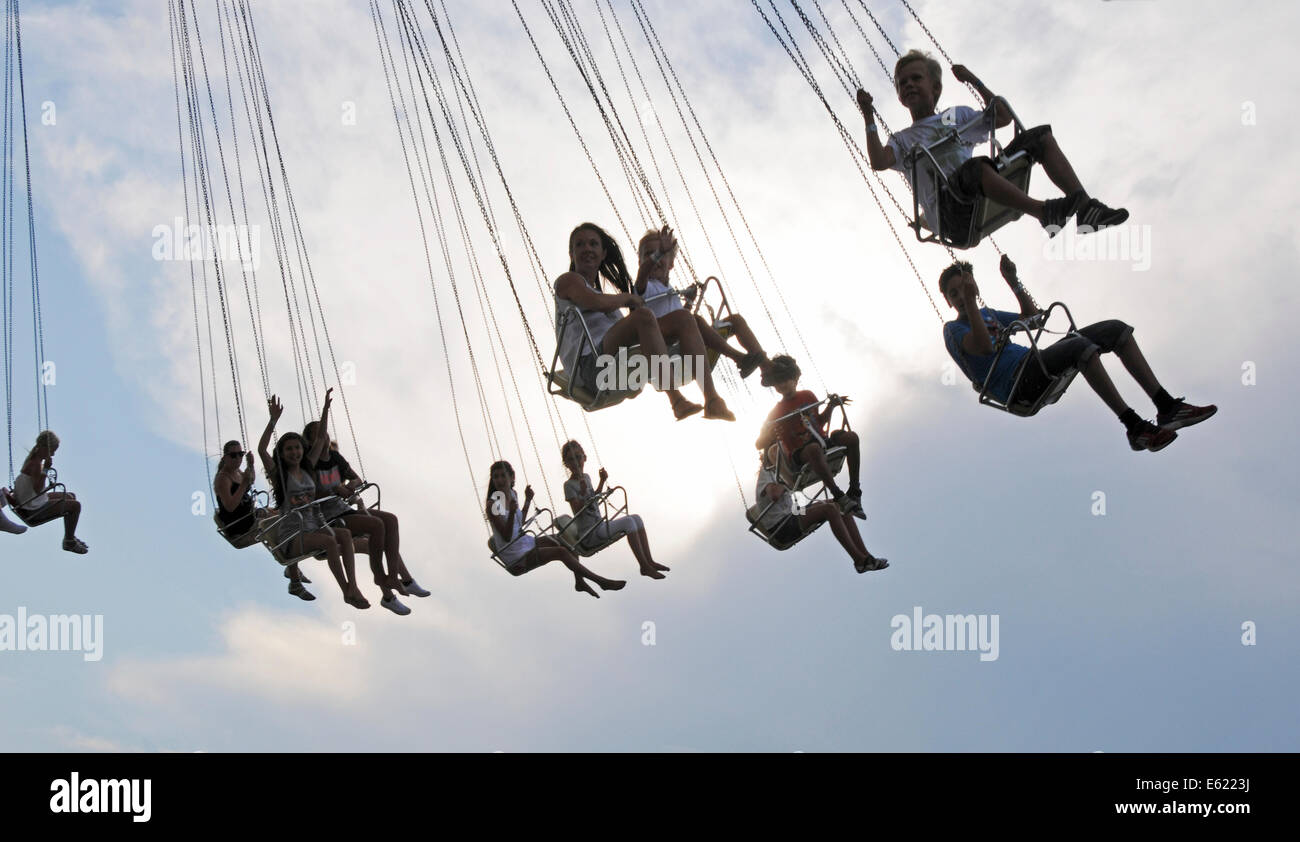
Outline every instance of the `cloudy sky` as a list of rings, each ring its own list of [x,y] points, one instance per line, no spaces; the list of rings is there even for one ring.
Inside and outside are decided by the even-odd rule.
[[[893,567],[860,577],[826,530],[781,554],[747,534],[734,471],[751,497],[756,428],[775,395],[753,383],[730,396],[739,422],[674,421],[658,395],[589,416],[563,406],[554,431],[518,311],[459,168],[454,178],[523,401],[502,389],[464,255],[453,260],[492,421],[528,419],[541,456],[501,435],[504,451],[547,500],[561,498],[557,432],[589,443],[647,523],[656,558],[674,568],[666,582],[642,580],[624,544],[591,561],[629,586],[598,601],[576,595],[560,567],[511,579],[487,558],[480,502],[492,454],[442,259],[430,276],[368,6],[360,0],[275,0],[255,12],[277,128],[337,357],[356,373],[346,392],[358,441],[340,433],[402,521],[405,559],[432,594],[405,618],[347,607],[317,563],[314,604],[288,597],[279,568],[261,549],[231,550],[193,508],[221,439],[240,435],[228,399],[204,436],[188,262],[155,260],[156,228],[184,214],[166,2],[118,3],[27,3],[22,20],[47,353],[59,372],[50,396],[61,478],[85,501],[86,557],[60,552],[57,526],[0,538],[0,613],[103,615],[104,658],[0,651],[0,746],[12,750],[979,750],[1146,751],[1300,750],[1296,715],[1299,576],[1285,526],[1297,508],[1290,375],[1299,360],[1284,314],[1297,305],[1296,153],[1287,42],[1300,11],[1270,2],[1230,16],[1210,2],[913,3],[946,51],[1009,100],[1027,124],[1050,123],[1088,189],[1127,208],[1142,260],[1066,258],[1027,220],[997,235],[1039,301],[1066,300],[1080,322],[1126,319],[1170,393],[1220,405],[1220,414],[1158,454],[1129,452],[1120,427],[1080,379],[1058,405],[1027,421],[978,407],[970,387],[949,382],[938,320],[890,229],[894,228],[929,286],[949,257],[880,213],[824,109],[749,2],[644,3],[773,273],[732,242],[629,5],[613,2],[650,92],[620,116],[666,126],[688,186],[656,145],[683,241],[702,274],[717,273],[764,342],[813,361],[809,388],[852,395],[851,422],[862,436],[866,544]],[[597,166],[593,170],[510,4],[446,3],[513,195],[550,280],[566,268],[566,234],[580,220],[599,221],[626,239],[596,175],[603,176],[633,237],[644,227],[593,102],[539,3],[518,3]],[[983,662],[975,652],[895,652],[891,619],[922,612],[998,616],[999,658]],[[482,161],[512,275],[548,363],[551,320],[495,173]],[[890,127],[908,122],[846,8],[874,35],[860,3],[820,4]],[[282,431],[302,422],[281,294],[264,295],[269,380],[289,405]],[[840,118],[858,138],[862,121],[788,4],[777,4]],[[261,431],[263,402],[247,319],[237,325],[250,437]],[[611,91],[626,97],[593,0],[573,0]],[[934,48],[899,2],[868,2],[896,46]],[[988,245],[971,253],[989,303],[1010,308]],[[25,445],[36,433],[30,380],[16,383],[14,437]],[[206,49],[217,49],[215,7],[199,3]],[[1115,381],[1143,414],[1151,408],[1118,364]],[[469,459],[463,454],[444,359],[450,359]],[[261,278],[278,285],[269,236],[263,236]],[[967,103],[969,95],[947,76],[945,103]],[[448,338],[443,348],[431,289],[437,291]],[[1040,172],[1031,193],[1055,195]]]

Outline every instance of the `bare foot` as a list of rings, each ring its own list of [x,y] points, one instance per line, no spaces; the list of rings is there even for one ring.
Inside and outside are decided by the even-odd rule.
[[[656,570],[667,572],[671,570],[671,568],[667,566],[652,561],[651,564]]]
[[[642,567],[640,571],[643,576],[654,579],[662,579],[666,578],[663,573],[653,567]]]
[[[623,589],[627,582],[623,580],[616,580],[604,579],[602,580],[597,580],[597,584],[605,591],[615,591]]]
[[[579,592],[585,592],[596,598],[600,598],[600,595],[582,578],[575,579],[575,590]]]
[[[719,398],[713,401],[706,401],[703,418],[710,419],[732,421],[736,420],[734,415],[729,409],[722,399]]]
[[[672,406],[676,420],[682,420],[695,414],[700,412],[704,407],[683,398],[682,400],[674,402]]]

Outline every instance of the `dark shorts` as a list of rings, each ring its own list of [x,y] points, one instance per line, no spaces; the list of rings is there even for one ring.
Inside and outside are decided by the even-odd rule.
[[[941,191],[939,208],[943,230],[950,232],[965,231],[969,229],[975,201],[983,195],[982,177],[984,164],[992,167],[993,163],[988,156],[975,156],[964,163],[949,177],[950,191]],[[1008,156],[1024,151],[1033,163],[1042,162],[1044,138],[1051,133],[1051,127],[1047,124],[1024,130],[1010,143],[1004,147],[1004,154]]]
[[[1036,358],[1033,352],[1026,356],[1022,364],[1026,367],[1013,399],[1017,401],[1033,401],[1048,387],[1050,382],[1043,372],[1044,367],[1050,376],[1055,377],[1072,368],[1079,369],[1098,353],[1113,352],[1133,334],[1133,327],[1119,320],[1107,320],[1079,328],[1078,335],[1066,337],[1039,351]]]
[[[520,576],[542,565],[538,548],[535,546],[534,548],[513,563],[506,567],[507,572],[514,576]]]
[[[803,531],[797,517],[792,515],[782,522],[780,526],[771,536],[773,541],[780,543],[788,543],[798,539],[802,535]]]
[[[581,388],[592,394],[596,394],[600,391],[597,387],[597,354],[587,354],[580,358],[574,371],[570,373],[571,382],[575,389]]]
[[[804,457],[804,450],[808,444],[815,443],[811,438],[791,450],[789,457],[792,465],[797,471],[802,469],[807,463]]]

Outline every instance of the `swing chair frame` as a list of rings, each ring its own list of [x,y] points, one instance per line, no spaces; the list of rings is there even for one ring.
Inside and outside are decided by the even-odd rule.
[[[1063,332],[1064,336],[1080,336],[1072,315],[1064,303],[1057,301],[1040,313],[1026,319],[1016,319],[999,334],[995,350],[996,354],[983,384],[971,382],[979,396],[979,403],[1004,411],[1019,417],[1031,417],[1045,407],[1058,402],[1078,373],[1078,369],[1072,366],[1056,376],[1048,372],[1041,358],[1039,342],[1055,309],[1059,307],[1069,321],[1069,329]],[[1030,350],[1018,368],[1006,402],[1001,401],[989,394],[992,378],[1012,335],[1022,330],[1029,336]],[[1030,364],[1036,364],[1047,384],[1038,395],[1027,401],[1016,394]]]
[[[511,572],[510,567],[501,559],[500,554],[518,541],[525,535],[530,535],[536,540],[543,537],[553,537],[555,518],[553,511],[545,507],[538,507],[530,518],[524,522],[519,534],[499,548],[495,547],[495,539],[496,533],[494,528],[489,522],[489,529],[492,533],[487,542],[492,558],[504,571]],[[549,519],[548,524],[544,529],[536,526],[537,522],[544,513]]]
[[[808,528],[800,527],[800,535],[788,541],[778,540],[775,536],[786,523],[792,520],[798,524],[797,517],[813,505],[820,502],[831,502],[828,488],[823,485],[813,496],[807,496],[807,503],[800,507],[793,507],[791,512],[771,529],[766,529],[760,525],[762,519],[776,502],[769,499],[766,505],[756,512],[760,504],[757,503],[745,513],[750,523],[749,532],[753,534],[778,551],[784,551],[793,547],[818,530],[825,522],[817,523]],[[795,493],[782,483],[778,483],[786,487],[788,493]]]
[[[6,503],[17,518],[26,526],[30,528],[34,528],[64,517],[62,513],[49,515],[43,518],[32,517],[32,513],[22,511],[14,493],[11,488],[2,488],[0,494]],[[46,473],[46,482],[45,487],[41,494],[47,495],[52,492],[68,494],[66,486],[58,480],[57,470],[51,466]]]
[[[639,395],[642,390],[604,390],[593,393],[576,385],[565,370],[561,368],[560,351],[566,331],[581,328],[583,336],[578,349],[578,360],[590,354],[599,354],[585,318],[578,307],[571,305],[558,317],[556,348],[549,371],[544,372],[549,394],[560,396],[578,403],[585,411],[592,412],[612,406]],[[730,319],[733,314],[720,279],[716,276],[710,276],[703,282],[695,282],[682,289],[672,289],[646,299],[647,304],[675,295],[683,300],[684,308],[697,317],[702,306],[706,310],[710,324],[724,339],[729,339],[733,333]],[[721,354],[712,349],[706,349],[706,356],[710,371],[716,367]],[[716,306],[705,300],[710,286],[717,288],[719,300]],[[680,343],[674,342],[668,345],[668,356],[681,357]],[[627,359],[640,355],[640,344],[626,348]],[[694,377],[679,384],[686,385],[693,381]]]
[[[797,473],[792,460],[779,440],[767,447],[764,453],[764,464],[773,469],[778,481],[792,491],[802,491],[820,481],[810,466],[804,465]],[[836,475],[842,469],[847,456],[847,449],[842,446],[830,445],[828,437],[823,437],[806,414],[817,409],[830,400],[829,397],[786,414],[772,421],[773,425],[801,415],[805,428],[825,450],[827,462],[832,474]],[[841,423],[836,431],[851,431],[845,407],[840,403]]]
[[[565,547],[581,557],[586,558],[592,557],[623,538],[627,533],[616,534],[594,545],[586,544],[587,538],[601,526],[610,524],[614,520],[628,514],[628,503],[626,490],[621,486],[613,486],[590,499],[581,511],[599,507],[601,519],[575,538],[577,515],[560,515],[554,518],[555,537]],[[617,491],[621,496],[621,504],[614,507],[612,514],[610,499]]]
[[[982,239],[1023,216],[1023,212],[1007,207],[984,196],[966,197],[941,170],[936,155],[962,143],[961,137],[968,130],[984,122],[988,124],[990,158],[997,173],[1027,194],[1033,166],[1027,152],[1022,149],[1008,156],[996,135],[996,117],[999,104],[1010,115],[1014,129],[1013,139],[1025,131],[1022,122],[1002,96],[996,96],[980,114],[960,126],[953,126],[938,140],[928,145],[916,144],[905,153],[904,160],[913,189],[913,216],[909,224],[920,243],[936,242],[951,248],[966,249],[977,246]],[[926,217],[919,203],[919,192],[916,188],[920,178],[930,178],[941,208],[945,195],[958,204],[972,207],[968,225],[964,230],[950,231],[944,228],[941,218],[932,220]],[[927,235],[922,233],[923,228],[931,232]],[[921,173],[923,162],[927,171]]]

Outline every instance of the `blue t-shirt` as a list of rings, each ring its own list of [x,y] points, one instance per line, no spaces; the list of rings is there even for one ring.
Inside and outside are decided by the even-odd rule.
[[[974,355],[966,352],[962,346],[963,339],[971,330],[970,324],[962,320],[955,320],[944,324],[944,337],[948,352],[970,380],[982,389],[997,352],[984,355]],[[1004,403],[1008,400],[1018,366],[1029,352],[1028,348],[1010,341],[1004,349],[996,370],[990,380],[989,395]],[[1019,314],[982,308],[980,312],[995,343],[1002,329],[1020,318]]]

